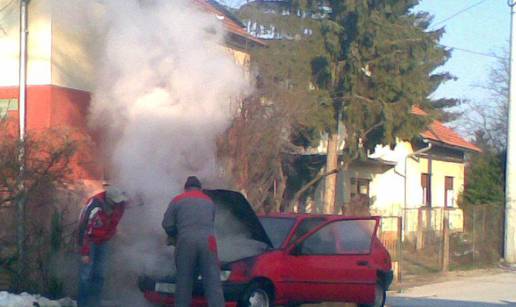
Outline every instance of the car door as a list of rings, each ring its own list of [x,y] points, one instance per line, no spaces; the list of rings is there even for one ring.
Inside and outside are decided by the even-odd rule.
[[[369,218],[344,218],[332,220],[318,227],[304,236],[289,248],[287,258],[288,276],[284,276],[287,289],[286,293],[290,301],[301,302],[333,301],[367,303],[371,303],[374,297],[376,278],[376,270],[370,266],[371,258],[372,239],[376,234],[379,218],[373,217]]]

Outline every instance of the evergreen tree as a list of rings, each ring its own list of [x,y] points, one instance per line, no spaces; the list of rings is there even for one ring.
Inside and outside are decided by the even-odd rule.
[[[268,41],[268,47],[251,51],[253,63],[258,73],[258,95],[265,98],[266,106],[283,114],[287,126],[278,126],[281,141],[287,140],[293,145],[307,146],[317,144],[322,132],[328,132],[328,152],[326,173],[309,172],[312,177],[296,181],[295,186],[303,191],[310,190],[300,186],[304,183],[314,184],[327,175],[326,187],[335,188],[334,174],[343,167],[337,166],[339,157],[344,161],[344,167],[356,158],[365,158],[368,150],[379,144],[394,145],[397,138],[408,140],[416,137],[430,119],[410,114],[412,106],[417,104],[436,117],[442,118],[447,114],[433,108],[442,108],[454,105],[457,101],[453,99],[431,100],[427,98],[441,83],[453,77],[446,73],[434,74],[435,69],[445,63],[451,53],[438,43],[444,29],[428,31],[431,16],[426,13],[414,13],[413,9],[419,1],[400,0],[382,1],[351,0],[347,1],[293,0],[271,3],[259,1],[243,6],[238,13],[239,17],[248,23],[252,31],[265,30],[270,37],[281,39]],[[282,175],[301,174],[291,165],[300,164],[287,159],[279,150],[275,156],[281,156]],[[336,124],[340,121],[343,125],[346,147],[343,152],[337,151],[338,137]],[[333,212],[334,195],[326,204],[327,212]],[[280,8],[275,13],[271,7]],[[270,111],[261,113],[271,115]]]
[[[325,51],[313,59],[312,64],[313,79],[331,108],[335,119],[341,119],[345,130],[345,146],[343,154],[345,160],[349,161],[359,157],[365,157],[367,149],[371,149],[378,144],[394,145],[397,138],[408,140],[416,137],[425,124],[424,119],[411,114],[412,105],[421,105],[425,107],[449,105],[451,101],[432,102],[428,98],[440,83],[450,78],[449,74],[433,74],[434,70],[445,63],[450,53],[438,43],[443,33],[443,29],[433,31],[427,30],[431,19],[427,13],[414,13],[413,9],[420,2],[416,0],[350,0],[346,1],[331,0],[327,3],[331,8],[330,18],[321,21],[321,29],[323,36]],[[337,167],[337,126],[333,126],[329,131],[327,171],[331,171]],[[326,196],[325,207],[327,212],[334,212],[334,175],[329,175],[326,182]]]
[[[463,205],[488,205],[503,206],[504,202],[504,192],[505,182],[504,178],[505,158],[505,152],[496,153],[490,152],[486,152],[481,155],[476,155],[469,161],[469,165],[467,169],[467,175],[463,197]]]

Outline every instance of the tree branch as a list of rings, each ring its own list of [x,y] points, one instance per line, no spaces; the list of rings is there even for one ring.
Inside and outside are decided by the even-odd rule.
[[[366,139],[368,134],[370,133],[377,128],[382,126],[385,122],[386,121],[382,120],[381,121],[372,126],[361,134],[361,138],[364,139]]]

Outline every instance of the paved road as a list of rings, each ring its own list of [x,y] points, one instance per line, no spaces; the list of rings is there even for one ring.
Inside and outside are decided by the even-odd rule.
[[[507,306],[516,307],[516,272],[501,272],[503,273],[487,274],[483,276],[467,277],[456,278],[452,281],[448,281],[411,288],[405,290],[401,293],[389,293],[387,304],[390,307],[484,307]]]

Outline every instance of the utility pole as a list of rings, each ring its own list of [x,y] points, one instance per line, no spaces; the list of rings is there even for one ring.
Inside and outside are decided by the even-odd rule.
[[[28,25],[28,20],[27,16],[28,10],[28,0],[20,0],[20,40],[19,69],[19,138],[22,143],[25,139],[25,134],[26,106],[26,87],[27,65],[27,47]]]
[[[20,146],[18,159],[20,164],[20,169],[17,182],[18,194],[16,198],[16,226],[17,248],[18,259],[17,272],[20,277],[24,275],[26,266],[25,236],[26,238],[25,215],[26,196],[24,192],[25,153],[26,112],[26,105],[27,49],[28,23],[28,4],[29,0],[20,0],[20,26],[19,81],[19,138]]]
[[[511,36],[510,69],[510,75],[508,117],[507,155],[506,176],[506,190],[505,213],[505,228],[504,255],[505,261],[509,264],[516,264],[516,156],[516,68],[516,0],[508,0],[508,4],[511,9]]]

